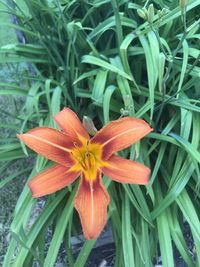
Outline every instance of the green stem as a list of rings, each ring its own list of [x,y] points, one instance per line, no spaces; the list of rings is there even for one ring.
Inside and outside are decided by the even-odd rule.
[[[111,0],[112,8],[113,6],[114,13],[116,24],[116,31],[118,44],[119,48],[123,40],[123,34],[121,22],[119,13],[118,6],[116,0]]]

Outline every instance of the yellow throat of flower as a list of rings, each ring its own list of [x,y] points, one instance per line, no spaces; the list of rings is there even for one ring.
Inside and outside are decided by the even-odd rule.
[[[72,157],[75,161],[76,162],[74,166],[73,165],[73,170],[80,171],[83,173],[86,180],[90,181],[94,181],[97,175],[97,172],[100,167],[105,166],[106,163],[101,159],[102,155],[102,146],[98,144],[90,144],[88,141],[87,144],[81,147],[75,147],[71,152]]]

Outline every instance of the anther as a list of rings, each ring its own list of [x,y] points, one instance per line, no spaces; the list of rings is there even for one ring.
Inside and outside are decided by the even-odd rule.
[[[78,148],[78,144],[75,142],[73,142],[74,147]]]
[[[88,151],[85,153],[86,157],[89,157],[90,155],[90,153]]]

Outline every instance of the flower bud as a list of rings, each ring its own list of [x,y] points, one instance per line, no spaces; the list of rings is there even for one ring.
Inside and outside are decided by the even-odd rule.
[[[145,20],[147,19],[147,12],[146,8],[141,8],[143,9],[137,9],[137,12],[139,16]]]
[[[150,4],[148,8],[148,10],[147,14],[149,23],[153,23],[154,17],[154,8],[153,4]]]
[[[83,119],[83,125],[87,132],[92,136],[93,136],[95,135],[97,131],[96,127],[95,127],[93,122],[91,118],[87,116],[84,116]]]
[[[163,11],[159,10],[157,12],[159,18],[163,17],[162,16],[162,12]]]
[[[121,108],[120,111],[123,117],[124,116],[128,116],[129,115],[129,111],[123,108]]]
[[[162,14],[165,15],[168,11],[169,13],[169,9],[165,8],[162,9]]]

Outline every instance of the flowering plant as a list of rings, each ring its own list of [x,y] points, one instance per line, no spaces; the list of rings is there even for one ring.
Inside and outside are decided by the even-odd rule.
[[[107,206],[110,200],[109,196],[101,180],[101,172],[113,180],[121,183],[140,184],[147,184],[150,172],[149,168],[140,163],[122,158],[114,154],[114,153],[127,147],[139,140],[153,130],[144,120],[130,117],[126,117],[110,122],[99,131],[90,139],[89,135],[74,112],[68,108],[65,108],[53,117],[62,130],[62,132],[52,128],[44,127],[38,127],[24,134],[19,134],[18,137],[33,150],[56,163],[54,166],[44,171],[35,177],[28,183],[34,197],[40,197],[57,191],[70,184],[81,175],[81,181],[74,202],[75,207],[79,213],[85,238],[88,239],[94,239],[98,237],[106,222]]]

